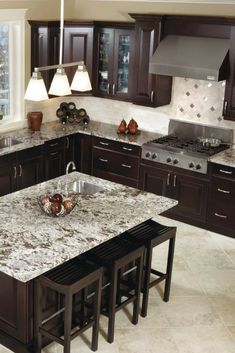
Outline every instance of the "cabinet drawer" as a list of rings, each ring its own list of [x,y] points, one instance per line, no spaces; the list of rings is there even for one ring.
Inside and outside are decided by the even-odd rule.
[[[235,203],[235,181],[230,180],[223,178],[216,177],[212,177],[211,195],[210,200],[213,202],[211,203],[215,202],[224,203],[227,207],[233,203]]]
[[[209,224],[213,224],[213,225],[222,227],[227,228],[234,228],[235,226],[235,216],[234,218],[235,212],[235,207],[227,207],[223,204],[215,203],[209,203],[208,208],[208,213],[207,220]]]
[[[93,137],[93,146],[94,146],[115,151],[118,152],[127,154],[131,155],[140,156],[141,149],[140,146],[135,145],[107,139],[98,137]]]
[[[218,164],[212,164],[212,174],[221,176],[225,177],[229,177],[235,179],[235,168]]]
[[[65,139],[63,138],[57,138],[59,139],[55,139],[45,142],[46,151],[49,152],[57,150],[60,150],[65,148]]]
[[[98,169],[112,173],[118,174],[124,176],[131,178],[137,179],[138,177],[139,161],[139,157],[130,156],[126,156],[126,155],[107,150],[99,149],[101,148],[93,147],[93,168]]]

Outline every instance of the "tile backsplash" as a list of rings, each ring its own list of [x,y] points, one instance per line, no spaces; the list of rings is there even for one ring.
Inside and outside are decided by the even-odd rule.
[[[172,99],[170,104],[159,108],[153,108],[136,105],[130,103],[113,100],[94,97],[63,97],[51,99],[43,102],[27,102],[26,112],[30,111],[39,110],[43,111],[44,121],[49,121],[57,119],[55,113],[57,109],[62,101],[70,102],[71,101],[75,102],[77,108],[84,108],[92,120],[94,120],[116,124],[118,126],[120,121],[124,119],[128,122],[132,117],[139,123],[139,129],[159,132],[165,134],[167,133],[169,118],[175,118],[181,120],[209,125],[234,129],[235,136],[235,122],[227,121],[223,120],[222,112],[225,86],[225,82],[213,82],[182,78],[173,78]]]

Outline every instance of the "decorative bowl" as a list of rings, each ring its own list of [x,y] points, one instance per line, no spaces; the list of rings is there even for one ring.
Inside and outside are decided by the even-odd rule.
[[[78,194],[76,193],[70,193],[66,195],[56,192],[48,192],[38,197],[38,202],[40,207],[43,212],[49,216],[53,217],[57,217],[64,216],[70,213],[74,208],[77,204],[78,200]]]

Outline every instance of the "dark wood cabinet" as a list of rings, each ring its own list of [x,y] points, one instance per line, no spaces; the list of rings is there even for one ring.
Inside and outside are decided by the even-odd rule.
[[[141,150],[139,146],[118,142],[115,141],[97,137],[93,137],[92,160],[92,175],[129,186],[136,187],[138,186],[139,171],[140,153]]]
[[[122,23],[121,28],[116,28],[100,27],[96,26],[95,31],[94,47],[93,94],[100,97],[113,98],[123,100],[131,100],[132,96],[133,65],[134,53],[133,54],[134,39],[134,34],[133,25],[131,24],[126,25]]]
[[[44,168],[43,161],[42,146],[23,150],[17,153],[18,165],[17,190],[22,189],[39,183],[44,180]]]
[[[66,140],[64,137],[52,140],[45,142],[44,149],[44,155],[45,175],[45,180],[47,180],[55,178],[64,174],[65,172],[65,148]]]
[[[66,63],[80,61],[84,61],[91,80],[92,82],[92,71],[93,49],[93,39],[94,25],[90,23],[84,23],[70,22],[66,21],[64,31],[64,49],[63,62]],[[66,72],[71,85],[77,66],[73,66],[75,67],[66,68]],[[72,93],[76,94],[79,92],[74,92]]]
[[[59,21],[52,21],[48,22],[44,21],[28,21],[31,26],[31,71],[33,72],[34,68],[36,67],[52,65],[59,63],[59,48],[60,34]],[[47,90],[49,89],[52,80],[55,72],[55,70],[43,71],[42,74]]]
[[[223,166],[218,164],[210,164],[211,172],[211,179],[210,188],[207,211],[207,221],[208,225],[212,226],[213,230],[221,233],[235,237],[234,228],[235,230],[235,169],[227,166]]]
[[[80,172],[91,175],[92,161],[92,138],[90,135],[82,134],[78,134],[78,138],[76,147],[77,169]]]
[[[163,16],[155,16],[130,14],[136,21],[135,28],[134,69],[135,74],[133,78],[133,94],[132,103],[155,107],[165,105],[170,103],[171,99],[172,77],[152,74],[149,73],[149,64],[150,58],[154,53],[162,37],[163,31]]]
[[[0,196],[2,196],[10,193],[16,190],[17,184],[17,162],[16,153],[11,153],[13,154],[8,154],[0,157]]]
[[[178,200],[178,205],[169,210],[168,214],[173,214],[176,216],[198,220],[201,222],[205,222],[206,215],[207,193],[209,181],[207,176],[203,176],[190,172],[184,171],[155,163],[153,165],[141,164],[140,169],[140,177],[139,188],[160,195],[172,198]]]

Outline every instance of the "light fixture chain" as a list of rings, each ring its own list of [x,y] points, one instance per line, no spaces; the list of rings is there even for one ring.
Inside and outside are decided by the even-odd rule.
[[[63,42],[64,26],[64,0],[61,0],[60,13],[60,43],[59,60],[59,65],[62,65],[63,53]]]

